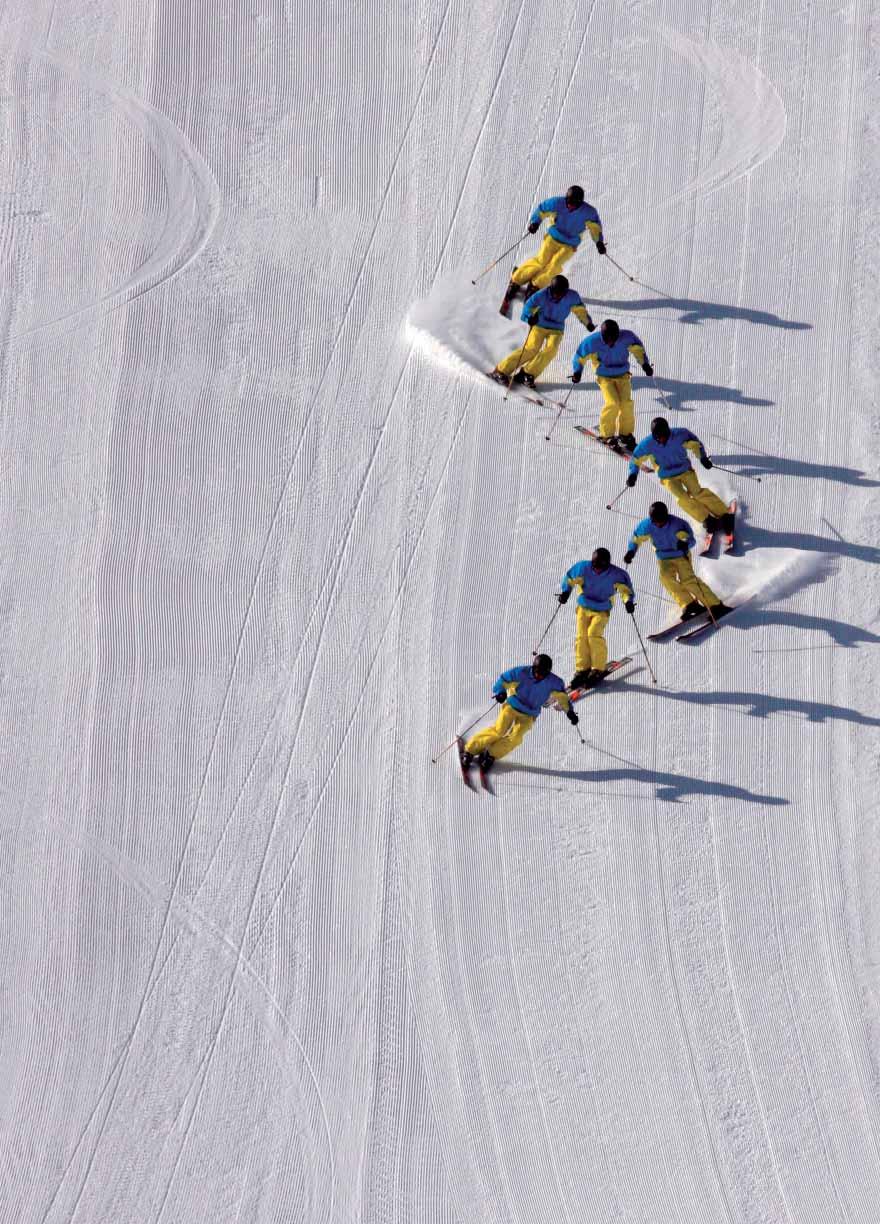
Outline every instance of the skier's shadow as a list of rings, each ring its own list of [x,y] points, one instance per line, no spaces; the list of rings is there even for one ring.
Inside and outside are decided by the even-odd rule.
[[[760,794],[736,785],[638,767],[612,767],[594,770],[560,770],[528,765],[511,764],[498,771],[501,776],[524,773],[549,778],[556,778],[571,782],[583,782],[592,787],[602,783],[632,782],[655,787],[655,797],[661,801],[679,803],[693,796],[715,796],[768,806],[789,805],[789,800],[782,797]]]
[[[755,613],[750,623],[764,626],[776,624],[790,628],[826,632],[831,639],[831,645],[812,647],[789,647],[780,649],[793,651],[839,647],[852,649],[864,644],[880,644],[880,636],[860,627],[846,622],[799,613],[774,610],[763,607]],[[742,628],[746,628],[745,618],[748,614],[743,612]],[[728,628],[736,628],[737,622],[733,620]]]
[[[685,406],[689,403],[706,402],[724,402],[746,407],[774,407],[775,401],[745,395],[741,390],[708,383],[692,382],[665,377],[648,378],[639,376],[633,376],[633,390],[663,391],[669,407],[675,411],[688,412],[695,410]],[[585,381],[573,388],[569,381],[546,383],[546,391],[573,390],[575,396],[584,391],[594,397],[599,385],[593,380]]]
[[[724,466],[736,465],[737,474],[748,476],[780,475],[787,476],[824,479],[861,487],[880,487],[880,481],[868,478],[863,471],[840,466],[815,463],[804,460],[754,453],[717,455],[712,451],[713,457]]]
[[[748,521],[744,521],[737,534],[738,551],[744,553],[757,548],[777,549],[782,548],[848,558],[875,564],[880,562],[880,548],[869,545],[852,542],[840,538],[830,539],[804,532],[774,531],[759,527]]]
[[[772,312],[693,299],[668,296],[657,289],[657,296],[643,299],[603,299],[589,298],[589,305],[601,307],[622,312],[655,311],[667,308],[681,312],[678,322],[689,324],[701,324],[706,321],[717,320],[739,320],[766,326],[791,330],[808,330],[813,328],[811,323],[787,320]]]
[[[778,697],[765,693],[729,691],[690,691],[665,689],[661,695],[668,700],[703,706],[716,706],[723,705],[740,708],[743,713],[751,717],[766,719],[774,715],[792,716],[811,724],[823,724],[829,721],[840,721],[863,726],[880,727],[880,719],[843,706],[784,697]],[[657,691],[644,685],[629,685],[633,691],[655,696]]]

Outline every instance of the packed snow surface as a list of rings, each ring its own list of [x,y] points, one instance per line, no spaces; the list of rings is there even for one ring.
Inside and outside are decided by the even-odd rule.
[[[876,1224],[880,1214],[880,709],[878,316],[878,10],[866,0],[604,0],[344,3],[7,0],[0,11],[0,328],[2,391],[0,994],[0,1219],[6,1224],[275,1224]],[[627,469],[571,427],[598,419],[598,387],[565,382],[582,326],[572,318],[539,406],[483,377],[526,333],[497,312],[512,265],[538,247],[531,236],[482,279],[480,271],[523,233],[534,203],[577,182],[602,214],[612,264],[586,242],[566,270],[597,320],[613,316],[644,339],[656,376],[633,378],[639,432],[660,412],[697,432],[719,465],[703,479],[742,510],[736,554],[697,562],[718,595],[749,604],[701,646],[648,645],[654,684],[631,620],[617,607],[606,634],[612,656],[634,655],[635,667],[579,705],[584,740],[552,709],[495,775],[496,798],[465,789],[448,742],[488,710],[495,675],[532,657],[566,568],[604,544],[619,563],[633,525],[662,490],[647,474],[608,511]],[[647,547],[631,566],[643,635],[672,613]],[[567,605],[543,642],[560,673],[573,671],[574,604]]]

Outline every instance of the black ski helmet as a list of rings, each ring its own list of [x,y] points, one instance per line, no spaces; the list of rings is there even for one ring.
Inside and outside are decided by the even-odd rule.
[[[612,319],[607,319],[600,325],[600,334],[603,341],[610,346],[616,343],[620,334],[620,329],[618,323]]]
[[[651,522],[658,526],[663,526],[668,520],[670,516],[666,504],[660,501],[653,502],[649,509],[649,517]]]
[[[551,281],[548,287],[551,296],[557,301],[561,299],[569,289],[569,283],[567,278],[563,275],[557,275]]]
[[[592,568],[599,572],[603,572],[609,568],[611,561],[610,551],[604,547],[600,547],[595,549],[592,555],[591,562]]]
[[[584,202],[585,197],[583,187],[576,185],[571,185],[567,191],[565,199],[567,204],[574,208],[580,207]]]
[[[532,671],[535,678],[542,679],[549,675],[552,669],[552,659],[547,654],[539,654],[535,656],[532,665]]]
[[[669,438],[671,431],[668,421],[662,417],[657,417],[652,420],[651,425],[651,436],[656,440],[662,442]]]

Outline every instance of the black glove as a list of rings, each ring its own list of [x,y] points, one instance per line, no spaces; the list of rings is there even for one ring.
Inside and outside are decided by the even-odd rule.
[[[507,695],[505,691],[498,693],[493,693],[493,697],[499,704],[503,704],[507,699]]]
[[[653,377],[654,370],[650,362],[646,361],[642,367],[643,371],[647,377]]]
[[[607,250],[605,242],[601,239],[596,242],[596,246],[597,252],[601,255],[605,255]]]
[[[577,726],[579,722],[579,717],[570,707],[566,712],[566,718],[572,725]]]
[[[689,546],[687,540],[679,540],[677,545],[679,550],[684,556],[688,556],[689,552]]]
[[[556,596],[561,606],[567,603],[572,593],[570,588],[563,591]]]
[[[536,221],[531,223],[527,226],[529,234],[535,234],[540,227],[540,221]]]
[[[703,455],[700,460],[702,466],[706,469],[711,469],[713,465],[712,461],[705,455]]]
[[[636,606],[634,601],[631,597],[625,601],[624,606],[625,610],[629,615],[633,615]]]
[[[579,369],[574,371],[570,377],[570,381],[575,384],[579,384],[582,378],[582,371],[583,370]]]
[[[623,560],[626,565],[630,565],[634,559],[635,555],[635,550],[631,549],[623,555]]]
[[[638,476],[638,472],[631,472],[627,478],[626,483],[629,488],[633,488],[635,486]]]
[[[587,331],[591,333],[596,330],[596,326],[594,322],[590,316],[588,316],[588,321],[585,325]]]
[[[537,325],[540,315],[540,311],[535,311],[529,316],[528,321],[530,326],[533,327]]]

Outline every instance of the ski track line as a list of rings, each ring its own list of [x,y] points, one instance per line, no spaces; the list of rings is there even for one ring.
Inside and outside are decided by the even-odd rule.
[[[180,128],[163,114],[124,89],[47,52],[35,52],[35,59],[44,60],[63,75],[105,98],[130,130],[136,131],[155,156],[163,175],[167,194],[166,223],[157,244],[130,276],[93,301],[11,335],[11,341],[21,341],[64,324],[70,324],[99,309],[102,316],[130,303],[168,282],[197,258],[206,246],[219,218],[221,205],[219,187],[210,168]],[[187,225],[182,227],[183,219],[191,212]]]
[[[424,513],[422,525],[413,545],[412,554],[406,564],[382,633],[372,656],[355,708],[359,709],[374,669],[379,658],[399,601],[409,580],[409,575],[428,525],[434,504],[444,484],[449,465],[453,457],[461,428],[468,415],[472,392],[468,392],[459,420],[454,430],[448,453],[430,501]],[[251,956],[256,954],[265,932],[295,867],[300,851],[313,822],[355,721],[352,714],[339,746],[326,772],[323,784],[317,796],[292,858],[261,927],[257,933]],[[293,757],[292,749],[282,789],[285,789]]]
[[[846,1005],[842,988],[839,945],[846,946],[845,932],[840,931],[839,905],[832,897],[829,877],[834,871],[838,897],[846,888],[840,877],[840,838],[828,839],[834,843],[823,854],[818,820],[814,818],[810,825],[821,889],[823,926],[826,952],[825,960],[834,989],[839,1023],[847,1037],[847,1054],[860,1090],[863,1108],[875,1153],[880,1163],[880,1146],[877,1133],[877,1107],[866,1079],[864,1059],[855,1047],[864,1045],[864,1033],[857,1042],[853,1032],[852,1009]],[[846,138],[844,144],[844,182],[851,185],[857,180],[853,170],[853,147],[855,139],[857,92],[855,88],[856,66],[860,63],[859,52],[864,55],[864,45],[857,51],[857,37],[864,24],[862,0],[856,0],[850,49]],[[848,279],[843,272],[844,254],[852,248],[852,228],[851,209],[842,209],[841,224],[835,255],[836,289],[831,317],[831,340],[835,351],[839,351],[841,304],[848,288]],[[824,776],[817,758],[816,739],[812,737],[813,777]],[[827,364],[824,402],[829,404],[831,397],[831,372]],[[823,441],[831,428],[830,412],[823,415]],[[823,486],[823,510],[826,491]],[[834,811],[833,801],[828,811]]]
[[[184,1099],[185,1104],[193,1085],[199,1080],[199,1086],[171,1173],[168,1185],[159,1206],[154,1224],[159,1224],[197,1109],[207,1078],[217,1041],[224,1024],[239,964],[251,966],[251,958],[255,956],[264,933],[295,865],[335,767],[355,720],[353,716],[349,719],[345,734],[327,774],[323,785],[304,828],[280,887],[265,919],[257,934],[256,941],[248,957],[244,956],[244,947],[249,931],[251,914],[258,894],[269,851],[283,806],[285,794],[293,762],[298,733],[307,703],[313,677],[324,636],[323,631],[316,647],[315,661],[301,705],[301,716],[295,731],[278,801],[275,808],[248,913],[244,921],[240,943],[237,947],[237,963],[231,977],[230,986],[221,1008],[220,1020],[206,1052],[194,1074],[190,1087]],[[402,578],[384,630],[373,656],[366,680],[357,703],[359,708],[368,681],[378,658],[388,630],[392,623],[393,613],[407,580],[429,520],[430,511],[442,486],[461,426],[466,417],[470,400],[469,395],[463,407],[459,423],[455,431],[448,455],[426,514],[411,557]],[[408,362],[404,361],[398,385],[402,380]],[[182,1105],[170,1129],[172,1133],[183,1107]],[[355,510],[346,538],[347,542],[356,512]],[[377,440],[374,457],[379,445]],[[359,495],[357,505],[361,504]]]
[[[264,561],[278,521],[281,508],[284,503],[291,477],[318,399],[317,392],[311,407],[302,426],[301,437],[288,468],[288,472],[267,531],[262,552],[257,567],[256,574],[239,634],[229,679],[223,699],[206,765],[184,847],[181,854],[172,889],[171,898],[175,896],[177,883],[181,874],[207,782],[229,699],[235,679],[241,648],[250,618],[250,614],[262,575]],[[424,91],[443,28],[441,23],[432,47],[431,55],[420,90],[410,116],[405,133],[399,145],[383,194],[371,234],[361,262],[329,355],[319,382],[319,391],[327,372],[331,368],[332,360],[350,311],[380,224],[384,203],[390,191],[396,169]],[[147,980],[147,987],[140,1007],[137,1012],[132,1030],[125,1044],[124,1051],[130,1049],[145,1008],[159,951],[167,924],[167,916],[170,911],[170,907],[166,913]],[[376,441],[370,461],[359,491],[346,535],[347,542],[366,483],[378,450],[382,434]],[[302,723],[302,716],[308,696],[323,638],[323,625],[315,651],[315,662],[311,670],[291,751],[291,762],[296,742],[296,736]],[[86,1175],[87,1180],[107,1118],[100,1128]],[[409,357],[409,354],[402,367],[400,376],[385,419],[386,424]],[[296,657],[298,659],[306,642],[308,631],[311,624],[311,618],[303,632],[301,648]],[[124,1056],[117,1080],[117,1088],[121,1080],[128,1056]],[[108,1107],[107,1119],[112,1108],[116,1092],[114,1087]],[[319,606],[327,578],[315,602],[315,612]],[[284,782],[285,789],[290,765],[289,761]],[[444,21],[449,9],[449,0],[444,11]],[[337,567],[333,590],[338,580],[338,569]],[[329,614],[329,609],[325,614],[325,623]],[[80,1194],[86,1186],[84,1180]]]

